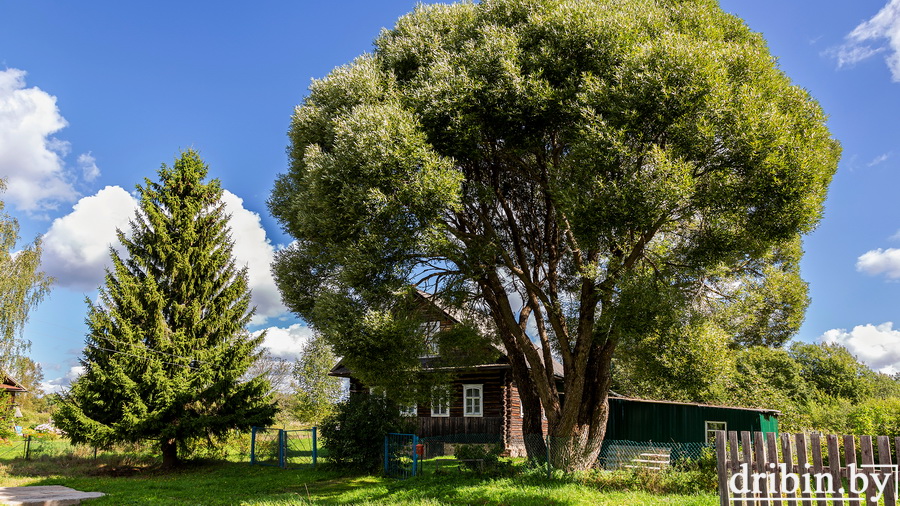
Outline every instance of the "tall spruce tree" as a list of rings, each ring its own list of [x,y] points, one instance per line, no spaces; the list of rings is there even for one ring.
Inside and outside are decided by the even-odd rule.
[[[232,243],[218,180],[204,182],[208,169],[195,151],[186,151],[171,168],[164,165],[158,172],[160,183],[145,180],[145,186],[138,186],[141,207],[130,224],[131,235],[120,230],[117,236],[128,254],[110,250],[113,263],[97,303],[87,300],[89,331],[81,363],[86,369],[65,397],[56,417],[59,426],[67,432],[74,443],[101,444],[159,439],[164,467],[178,464],[178,447],[192,440],[221,437],[231,429],[244,430],[271,422],[276,410],[266,379],[240,380],[252,363],[262,336],[253,337],[244,329],[252,315],[246,269],[237,269],[232,254]]]

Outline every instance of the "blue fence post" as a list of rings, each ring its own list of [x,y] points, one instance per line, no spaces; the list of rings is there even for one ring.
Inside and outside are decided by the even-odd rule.
[[[256,435],[257,427],[251,427],[251,450],[250,461],[251,465],[255,464],[255,451]]]
[[[386,475],[389,471],[389,455],[388,451],[389,447],[389,435],[385,435],[384,452],[384,471]]]
[[[317,427],[312,427],[312,464],[315,468],[317,461]]]
[[[279,429],[278,437],[279,449],[279,467],[286,468],[285,463],[285,455],[286,453],[285,448],[287,443],[286,432],[285,430]]]
[[[413,444],[412,448],[413,452],[412,461],[412,476],[415,477],[417,473],[418,461],[418,437],[414,433],[413,438]]]

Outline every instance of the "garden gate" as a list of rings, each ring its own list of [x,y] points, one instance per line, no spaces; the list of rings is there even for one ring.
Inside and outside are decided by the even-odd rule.
[[[416,476],[420,462],[419,458],[422,452],[422,446],[419,442],[419,438],[414,434],[408,434],[390,433],[385,436],[384,449],[384,471],[387,476],[402,479]]]
[[[317,428],[294,430],[289,430],[261,427],[252,427],[250,463],[254,464],[280,467],[285,469],[303,466],[316,466],[318,454],[317,441]]]

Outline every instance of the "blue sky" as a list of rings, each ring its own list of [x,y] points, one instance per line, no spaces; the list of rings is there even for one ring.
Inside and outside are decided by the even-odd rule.
[[[19,219],[23,239],[45,236],[44,268],[60,280],[50,296],[34,313],[25,334],[32,342],[32,357],[43,365],[49,391],[67,383],[74,376],[84,337],[85,298],[95,298],[116,226],[124,227],[135,206],[130,194],[136,186],[187,147],[197,148],[225,187],[239,261],[248,264],[259,314],[252,330],[271,328],[266,344],[274,354],[292,358],[310,332],[282,308],[266,267],[274,250],[288,241],[264,206],[276,175],[286,169],[286,133],[292,109],[304,98],[309,82],[368,50],[379,31],[413,8],[416,1],[367,1],[155,2],[0,0],[0,177],[8,178],[7,211]],[[844,146],[843,160],[833,182],[820,228],[806,238],[803,276],[810,284],[812,302],[798,340],[840,342],[877,369],[900,370],[900,330],[893,329],[900,306],[900,170],[900,0],[826,2],[807,0],[726,0],[721,8],[745,19],[750,28],[763,34],[784,71],[823,105],[833,134]]]

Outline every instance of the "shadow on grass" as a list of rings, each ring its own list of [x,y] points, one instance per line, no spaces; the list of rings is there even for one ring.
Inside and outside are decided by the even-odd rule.
[[[40,457],[27,460],[20,458],[0,461],[0,468],[4,475],[15,477],[40,477],[61,476],[72,477],[95,476],[131,476],[137,474],[156,471],[159,467],[157,460],[152,458],[123,455],[118,456],[104,456],[95,458],[70,456],[50,457]]]

